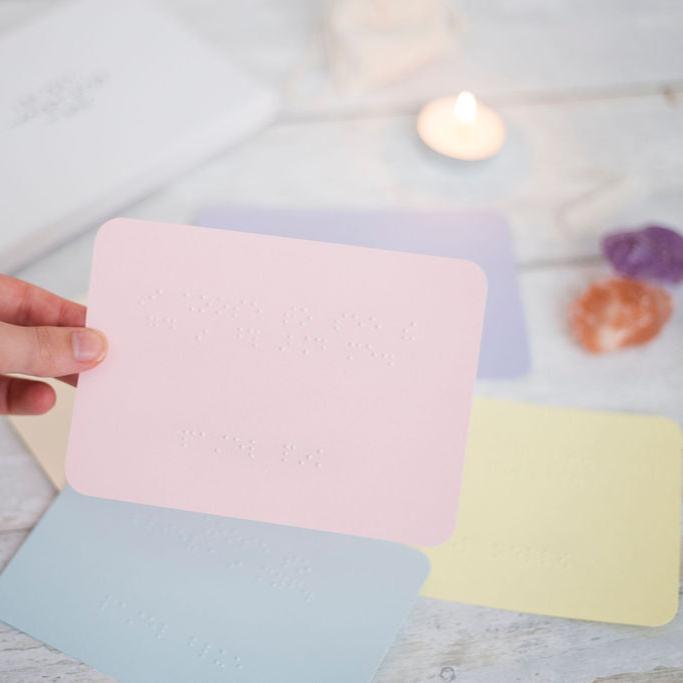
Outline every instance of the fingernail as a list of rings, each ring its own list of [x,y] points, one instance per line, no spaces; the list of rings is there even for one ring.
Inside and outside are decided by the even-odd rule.
[[[87,362],[98,361],[102,359],[106,353],[107,347],[106,341],[103,335],[95,330],[87,329],[72,332],[72,343],[73,355],[76,361],[81,362]]]

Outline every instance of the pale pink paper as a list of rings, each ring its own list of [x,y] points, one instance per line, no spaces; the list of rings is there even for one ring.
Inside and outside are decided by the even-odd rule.
[[[441,543],[453,532],[485,302],[485,278],[478,266],[462,260],[118,218],[104,225],[96,239],[87,323],[106,332],[111,348],[103,365],[81,376],[74,409],[67,464],[68,483],[86,495],[425,545]]]

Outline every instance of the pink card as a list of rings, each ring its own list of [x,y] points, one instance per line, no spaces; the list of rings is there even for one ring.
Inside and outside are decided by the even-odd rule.
[[[424,545],[439,544],[453,532],[485,302],[485,278],[478,266],[463,260],[212,229],[120,219],[104,224],[95,243],[87,323],[107,333],[111,351],[101,366],[79,378],[67,460],[68,483],[85,495]]]

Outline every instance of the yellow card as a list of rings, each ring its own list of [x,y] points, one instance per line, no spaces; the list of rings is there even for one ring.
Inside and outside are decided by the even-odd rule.
[[[55,486],[59,489],[63,488],[65,483],[65,460],[71,417],[75,395],[75,388],[57,380],[40,378],[55,388],[57,396],[56,404],[47,414],[36,416],[8,416],[9,420],[25,444],[35,457]]]
[[[675,616],[678,604],[682,440],[679,426],[667,418],[570,410],[478,398],[475,403],[460,502],[458,526],[453,537],[441,546],[423,549],[432,562],[431,575],[421,591],[426,596],[505,609],[582,619],[653,626],[664,624]]]

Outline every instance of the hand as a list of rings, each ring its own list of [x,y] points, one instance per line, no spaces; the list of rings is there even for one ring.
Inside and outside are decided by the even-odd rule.
[[[5,275],[0,275],[0,414],[41,414],[50,409],[55,401],[55,393],[48,383],[6,376],[9,372],[44,377],[57,377],[75,386],[78,374],[95,366],[104,358],[107,350],[107,341],[103,334],[93,329],[84,328],[86,307],[57,296],[45,290]]]

